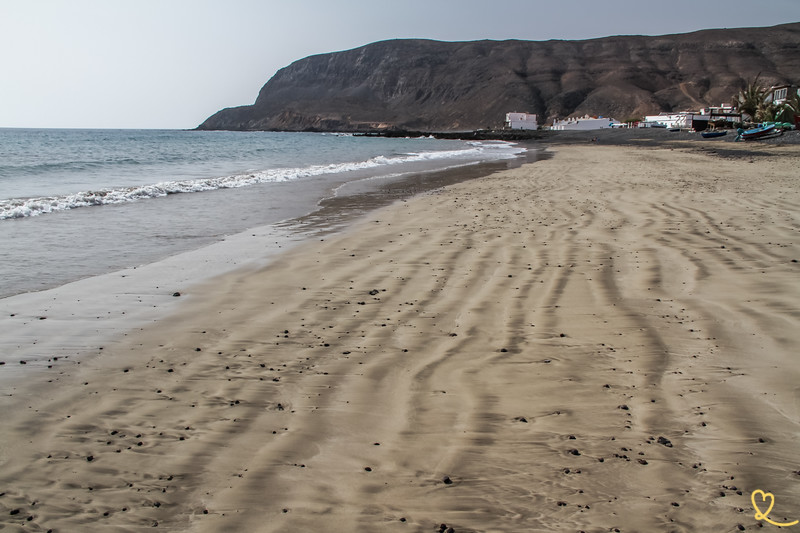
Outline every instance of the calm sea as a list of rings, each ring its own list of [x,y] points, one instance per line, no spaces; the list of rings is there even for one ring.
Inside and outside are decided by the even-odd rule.
[[[71,281],[147,263],[215,242],[229,235],[307,214],[347,182],[375,183],[407,174],[422,174],[436,170],[516,157],[524,150],[510,143],[439,140],[428,138],[401,139],[369,138],[332,134],[253,132],[218,132],[139,130],[72,130],[0,129],[0,297],[54,287]]]

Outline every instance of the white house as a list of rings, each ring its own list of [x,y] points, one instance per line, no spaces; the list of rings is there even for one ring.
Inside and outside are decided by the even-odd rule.
[[[646,116],[644,121],[639,124],[640,127],[661,127],[687,129],[694,129],[698,131],[706,130],[710,122],[725,121],[732,125],[742,121],[741,113],[736,112],[731,105],[721,104],[719,107],[713,106],[702,109],[698,112],[686,111],[674,113],[662,113],[658,115],[652,115]]]
[[[645,116],[645,120],[640,123],[640,127],[656,127],[679,128],[687,129],[691,128],[694,113],[690,112],[680,112],[676,113],[662,113],[658,115],[653,115]]]
[[[800,95],[800,90],[797,86],[791,85],[779,85],[777,86],[773,86],[767,91],[765,101],[768,102],[773,102],[777,104],[782,104],[791,96],[792,92],[796,92]]]
[[[563,120],[554,120],[551,130],[586,130],[605,129],[623,126],[613,118],[595,117],[586,116],[579,118],[570,118]]]
[[[506,114],[506,126],[512,129],[536,130],[538,128],[537,115],[535,114],[516,112],[510,112]]]

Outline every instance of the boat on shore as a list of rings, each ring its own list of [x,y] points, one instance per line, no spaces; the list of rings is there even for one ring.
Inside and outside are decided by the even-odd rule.
[[[737,140],[756,140],[782,133],[782,131],[777,129],[775,124],[765,124],[753,129],[747,130],[739,129],[738,133]]]
[[[705,131],[700,134],[704,138],[716,138],[721,137],[727,135],[727,131],[722,130],[724,131]]]

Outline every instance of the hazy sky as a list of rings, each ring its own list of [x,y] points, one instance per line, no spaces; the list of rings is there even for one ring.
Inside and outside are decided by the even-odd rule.
[[[261,86],[280,68],[309,55],[348,49],[380,40],[396,38],[426,38],[451,41],[485,39],[582,39],[624,34],[662,35],[711,28],[763,26],[800,21],[800,0],[527,0],[118,0],[0,0],[0,127],[181,128],[193,128],[220,108],[253,103]]]

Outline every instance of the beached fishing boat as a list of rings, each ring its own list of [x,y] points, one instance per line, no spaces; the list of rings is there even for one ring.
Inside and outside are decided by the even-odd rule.
[[[705,131],[700,134],[704,138],[716,138],[721,137],[727,135],[727,131]]]
[[[759,127],[748,130],[744,130],[740,129],[737,139],[746,140],[757,140],[781,131],[776,129],[775,124],[769,124],[767,125],[763,125]]]

